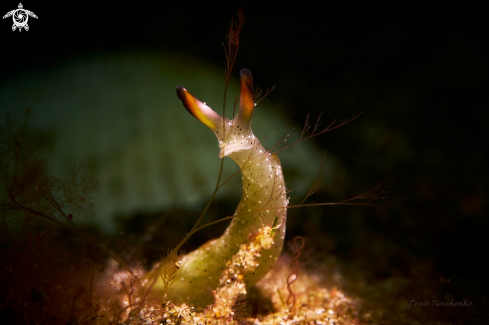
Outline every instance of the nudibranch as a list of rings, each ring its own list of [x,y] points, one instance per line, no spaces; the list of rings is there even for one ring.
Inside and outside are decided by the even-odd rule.
[[[196,250],[186,255],[183,261],[183,276],[177,280],[169,298],[176,303],[186,302],[195,306],[203,306],[213,303],[213,291],[216,287],[228,261],[238,252],[240,245],[252,242],[258,231],[264,227],[275,227],[274,242],[270,249],[262,250],[258,259],[258,267],[252,272],[245,274],[244,281],[247,287],[251,287],[269,272],[282,251],[285,234],[287,206],[288,200],[281,166],[278,156],[267,151],[253,133],[251,127],[252,116],[255,107],[252,76],[249,70],[243,68],[240,72],[240,85],[241,90],[238,112],[232,120],[221,116],[208,106],[193,96],[183,87],[177,87],[177,95],[190,114],[213,131],[218,139],[220,149],[219,158],[228,157],[235,161],[240,168],[243,190],[242,196],[231,223],[220,238],[209,241]],[[154,290],[158,290],[160,283],[156,283]]]

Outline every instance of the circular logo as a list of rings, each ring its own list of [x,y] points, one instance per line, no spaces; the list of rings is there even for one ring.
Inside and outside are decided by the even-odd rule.
[[[3,17],[3,19],[7,18],[11,16],[12,16],[13,20],[12,31],[15,31],[17,28],[20,32],[24,28],[27,32],[29,29],[29,27],[27,23],[28,21],[29,16],[37,19],[38,17],[31,11],[24,9],[22,3],[19,3],[18,8],[19,9],[15,9],[8,12]]]
[[[24,27],[27,23],[28,19],[28,15],[26,11],[23,9],[16,9],[13,15],[13,20],[15,25],[20,28]]]

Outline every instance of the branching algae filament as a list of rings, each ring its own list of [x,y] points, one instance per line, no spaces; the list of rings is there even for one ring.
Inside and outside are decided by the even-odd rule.
[[[288,200],[281,166],[278,156],[265,150],[258,138],[254,136],[251,127],[254,105],[252,74],[245,68],[239,72],[241,76],[241,92],[238,112],[233,119],[223,118],[208,106],[194,97],[183,87],[177,87],[177,95],[187,110],[196,118],[214,132],[218,140],[220,149],[219,157],[223,158],[227,156],[236,162],[240,168],[243,187],[242,196],[231,223],[225,232],[220,238],[210,241],[184,257],[182,261],[184,275],[177,281],[169,296],[176,303],[185,302],[202,306],[214,302],[211,289],[215,289],[228,261],[236,254],[242,244],[251,243],[264,227],[274,228],[274,243],[270,249],[262,251],[257,261],[257,268],[252,272],[246,273],[243,280],[249,288],[263,277],[274,265],[282,250],[285,233],[285,224]],[[162,288],[164,282],[160,279],[152,289],[156,291]]]

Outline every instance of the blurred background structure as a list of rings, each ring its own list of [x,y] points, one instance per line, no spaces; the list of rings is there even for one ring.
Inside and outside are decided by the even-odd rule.
[[[119,215],[133,215],[138,212],[154,212],[177,207],[199,210],[212,195],[220,166],[217,139],[188,114],[175,94],[175,85],[183,85],[218,111],[222,111],[223,83],[222,72],[203,62],[172,55],[147,51],[150,53],[115,53],[81,59],[61,65],[51,71],[35,71],[23,74],[2,85],[0,92],[2,114],[9,113],[20,121],[26,118],[25,109],[29,109],[28,127],[42,154],[48,161],[52,174],[58,177],[66,176],[75,163],[82,161],[100,184],[100,189],[93,196],[97,209],[97,218],[90,220],[111,234],[115,231],[114,216]],[[287,171],[289,188],[294,189],[294,195],[305,196],[317,173],[321,159],[320,152],[310,143],[304,143],[291,150],[283,151],[280,156]],[[253,127],[255,134],[272,148],[287,134],[301,132],[276,108],[264,101],[259,104]],[[236,201],[240,198],[240,176],[236,178],[217,195]],[[228,112],[232,113],[235,96],[240,97],[236,79],[227,102]],[[328,157],[328,182],[331,192],[334,167],[333,160]],[[237,170],[233,163],[227,163],[224,175],[226,179]]]

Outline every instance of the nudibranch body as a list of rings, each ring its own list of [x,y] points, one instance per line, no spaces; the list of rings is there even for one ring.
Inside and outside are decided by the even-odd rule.
[[[238,112],[233,119],[223,118],[204,103],[195,98],[183,87],[177,87],[177,95],[187,110],[196,118],[211,129],[218,139],[220,149],[219,158],[229,157],[237,163],[240,168],[243,188],[242,196],[231,223],[220,238],[210,241],[184,257],[183,276],[176,282],[170,297],[175,303],[186,302],[200,307],[213,302],[212,290],[216,288],[227,261],[238,251],[241,244],[253,241],[259,229],[265,226],[276,228],[272,249],[262,250],[258,261],[259,265],[254,272],[245,275],[244,281],[248,288],[264,277],[273,266],[281,253],[285,234],[286,216],[288,200],[281,166],[278,156],[266,151],[251,129],[251,121],[255,104],[253,96],[252,75],[246,68],[240,71],[241,77],[241,92]],[[158,290],[160,282],[153,289]]]

